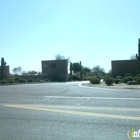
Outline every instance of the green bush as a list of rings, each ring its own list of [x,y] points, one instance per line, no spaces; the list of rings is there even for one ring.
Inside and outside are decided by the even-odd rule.
[[[132,74],[128,73],[127,72],[124,76],[124,77],[131,76],[132,78]]]
[[[69,76],[68,81],[72,81],[72,78],[70,77]]]
[[[137,82],[133,81],[129,81],[128,80],[127,85],[137,85]]]
[[[116,78],[114,81],[115,84],[118,84],[120,81],[121,80]]]
[[[137,81],[138,84],[140,84],[140,78],[138,78]]]
[[[77,77],[79,76],[73,75],[72,78],[73,81],[79,81],[81,79]]]
[[[107,75],[104,77],[104,81],[106,81],[106,79],[111,78],[111,77]]]
[[[98,78],[91,78],[90,81],[91,84],[100,84],[100,79]]]
[[[34,79],[34,82],[38,82],[38,79]]]
[[[41,79],[37,81],[43,83],[46,82],[45,80]]]
[[[58,77],[54,77],[50,80],[53,81],[58,81]]]
[[[134,79],[132,80],[136,81],[138,81],[136,80],[140,77],[136,76],[132,78]]]
[[[137,77],[140,77],[140,74],[138,74]]]
[[[116,76],[116,79],[123,79],[123,77],[121,76]]]
[[[83,77],[82,80],[85,81],[89,81],[91,79],[88,77]]]
[[[119,81],[119,83],[123,83],[124,81],[122,76],[116,76],[116,79],[120,80]],[[114,82],[115,82],[115,81],[114,80]]]
[[[26,83],[26,80],[24,79],[20,79],[19,78],[18,83]]]
[[[21,79],[18,77],[16,77],[14,78],[15,82],[17,82]]]
[[[14,83],[14,81],[13,80],[9,80],[8,83]]]
[[[31,78],[30,78],[26,81],[29,82],[33,82],[35,81]]]
[[[133,77],[132,76],[128,76],[126,77],[130,80],[128,81],[133,81]]]
[[[64,82],[64,79],[62,78],[58,78],[59,83],[60,82]]]
[[[108,79],[107,77],[105,81],[106,85],[112,85],[113,83],[113,79],[110,77],[108,77]]]
[[[102,79],[101,76],[97,76],[97,78],[101,80]]]
[[[133,81],[133,77],[131,76],[126,76],[128,77],[124,77],[124,83],[127,83],[129,81]]]
[[[123,79],[125,84],[126,83],[130,80],[128,79],[130,78],[126,77]]]
[[[50,80],[49,79],[45,79],[46,82],[50,82]]]
[[[4,80],[2,80],[1,83],[4,84],[7,82]]]

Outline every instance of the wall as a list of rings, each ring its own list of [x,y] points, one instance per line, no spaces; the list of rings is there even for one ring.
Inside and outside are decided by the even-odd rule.
[[[9,66],[5,66],[5,73],[4,77],[7,78],[10,76],[9,70]],[[0,67],[0,72],[1,74],[1,65]],[[1,76],[2,75],[0,75],[0,76]]]
[[[42,74],[46,74],[48,78],[49,79],[51,80],[57,78],[55,79],[60,79],[66,81],[68,80],[68,61],[66,60],[50,60],[46,61],[42,61]]]
[[[136,76],[139,72],[139,64],[138,60],[116,60],[111,62],[112,68],[112,75],[113,77],[120,76],[124,76],[124,74],[129,73],[130,73],[134,76]]]

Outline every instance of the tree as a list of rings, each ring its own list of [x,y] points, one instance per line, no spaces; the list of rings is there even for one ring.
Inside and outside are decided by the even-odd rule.
[[[43,73],[39,72],[38,71],[37,75],[41,75]]]
[[[94,66],[93,69],[92,69],[95,75],[98,76],[104,75],[105,73],[104,69],[99,66]]]
[[[70,80],[72,80],[72,71],[73,67],[72,69],[73,65],[71,61],[70,66]]]
[[[20,74],[22,70],[21,66],[20,66],[16,69],[18,69],[18,73]]]
[[[25,75],[29,75],[29,73],[24,71],[20,74]]]
[[[38,73],[36,71],[32,70],[33,71],[29,71],[28,74],[31,75],[36,75]]]
[[[31,71],[26,71],[28,72],[24,71],[23,70],[22,75],[34,75],[38,74],[38,75],[42,73],[40,71],[39,73],[33,70]]]
[[[79,63],[73,63],[72,68],[73,72],[76,73],[81,71],[81,68]]]
[[[20,74],[22,70],[21,66],[17,67],[16,67],[12,70],[15,75],[19,75]]]
[[[131,55],[130,59],[132,60],[136,60],[136,58],[137,60],[136,55]]]
[[[112,70],[109,70],[107,74],[106,72],[106,76],[110,76],[111,78],[112,74]]]
[[[67,59],[68,61],[68,65],[70,63],[70,59],[68,58],[64,58],[66,57],[60,54],[56,54],[55,56],[55,60],[60,60]]]
[[[83,67],[82,70],[82,71],[85,77],[86,75],[87,74],[92,71],[91,70],[91,69],[87,67]]]
[[[63,56],[60,54],[56,54],[55,57],[56,60],[60,60],[65,59],[65,56]]]

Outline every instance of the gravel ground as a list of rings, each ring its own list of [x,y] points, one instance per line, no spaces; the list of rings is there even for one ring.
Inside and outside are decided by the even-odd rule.
[[[128,85],[124,83],[114,84],[113,82],[113,85],[109,86],[106,85],[105,82],[101,82],[100,84],[96,84],[84,83],[81,85],[93,87],[106,88],[120,89],[131,89],[140,90],[140,85]]]

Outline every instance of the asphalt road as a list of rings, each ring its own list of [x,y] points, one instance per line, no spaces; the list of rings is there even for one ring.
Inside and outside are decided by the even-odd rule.
[[[140,128],[140,92],[131,90],[119,90],[107,89],[88,87],[84,87],[78,84],[81,82],[68,82],[66,83],[52,83],[32,84],[10,85],[4,86],[0,86],[0,140],[128,140],[127,134],[130,129],[134,128],[137,132]],[[132,139],[140,139],[140,138],[134,138]]]

